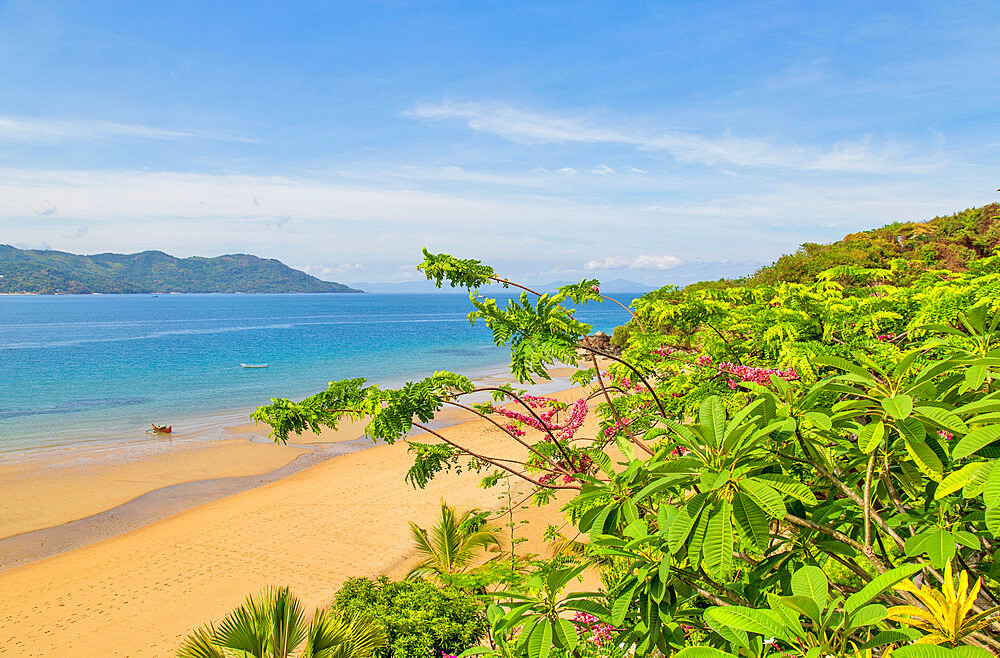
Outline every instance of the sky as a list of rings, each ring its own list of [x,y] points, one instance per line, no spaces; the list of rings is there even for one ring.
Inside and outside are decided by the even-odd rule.
[[[0,243],[84,253],[160,250],[180,256],[249,253],[277,259],[322,278],[350,283],[412,281],[422,247],[486,261],[505,274],[525,282],[622,278],[654,285],[746,274],[807,242],[827,242],[892,221],[925,219],[1000,200],[1000,3],[990,2],[361,2],[61,2],[0,0]]]

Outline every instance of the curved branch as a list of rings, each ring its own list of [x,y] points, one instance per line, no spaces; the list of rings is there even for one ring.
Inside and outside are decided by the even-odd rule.
[[[554,485],[540,482],[497,461],[479,454],[446,438],[438,432],[420,423],[415,422],[413,425],[436,437],[442,441],[473,457],[502,469],[538,487],[552,489],[568,489],[581,490],[582,486]]]
[[[488,421],[526,448],[552,465],[555,470],[561,471],[557,464],[550,458],[537,450],[528,443],[510,432],[496,421],[492,418],[460,403],[445,399],[445,403],[461,408],[475,414]]]
[[[645,328],[634,312],[615,298],[598,293],[600,298],[609,300],[617,304],[627,312],[629,313],[632,319],[636,321],[642,332],[643,333],[647,333]]]
[[[636,368],[622,359],[588,346],[579,345],[579,347],[594,354],[603,356],[624,365],[637,375],[641,381],[645,384],[647,388],[657,405],[663,417],[667,419],[668,415],[660,399],[656,394],[654,389],[642,373]]]

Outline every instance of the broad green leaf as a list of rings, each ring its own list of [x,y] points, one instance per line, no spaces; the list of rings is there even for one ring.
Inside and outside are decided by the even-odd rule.
[[[854,612],[850,617],[850,627],[855,628],[872,625],[882,621],[887,615],[887,610],[885,606],[878,604],[871,604],[862,607]]]
[[[690,646],[684,648],[675,654],[675,658],[737,658],[735,655],[709,646]]]
[[[890,644],[895,644],[910,641],[922,635],[918,630],[910,628],[883,631],[874,636],[870,641],[861,646],[861,650],[864,650],[881,647]]]
[[[706,428],[706,434],[705,439],[707,444],[713,447],[718,447],[721,443],[725,433],[726,419],[725,409],[719,397],[714,395],[708,397],[702,402],[699,413],[699,423]]]
[[[966,498],[974,498],[983,493],[989,478],[994,470],[995,461],[990,461],[981,464],[982,467],[978,470],[963,490],[963,496]]]
[[[816,411],[810,411],[803,414],[803,417],[808,420],[814,425],[820,429],[828,431],[832,428],[832,422],[829,415]]]
[[[532,631],[528,639],[527,644],[528,654],[529,658],[547,658],[551,650],[552,644],[553,629],[548,620],[543,618],[535,627]]]
[[[895,425],[903,437],[911,442],[922,443],[926,441],[926,428],[916,417],[911,417],[900,421],[896,421]]]
[[[760,507],[753,503],[741,492],[737,492],[732,502],[733,518],[737,527],[744,539],[755,546],[762,552],[767,548],[770,536],[768,519]]]
[[[566,619],[560,618],[554,627],[555,635],[559,645],[572,653],[575,649],[578,643],[578,636],[576,628],[572,622]]]
[[[964,387],[968,390],[975,390],[981,387],[988,373],[988,367],[984,365],[973,365],[965,372]]]
[[[872,385],[876,383],[868,371],[859,365],[837,356],[827,355],[816,356],[812,361],[815,366],[829,366],[855,375],[866,380]]]
[[[823,570],[816,566],[806,565],[797,570],[791,577],[791,586],[793,594],[806,597],[814,601],[819,611],[826,607],[829,590],[828,580]]]
[[[897,420],[904,420],[911,414],[913,407],[913,399],[909,396],[904,394],[900,394],[893,397],[880,400],[881,405],[887,413]]]
[[[844,604],[844,609],[849,615],[863,606],[868,603],[900,581],[913,575],[924,567],[920,564],[908,564],[890,570],[876,577],[860,590],[849,597]]]
[[[685,543],[701,513],[707,496],[703,494],[696,494],[686,504],[682,506],[670,527],[669,532],[668,543],[672,553],[677,553]]]
[[[633,601],[633,594],[638,585],[637,581],[626,589],[616,598],[611,611],[611,623],[615,626],[620,626],[626,616]]]
[[[726,583],[732,571],[733,535],[732,522],[732,508],[729,502],[722,500],[709,519],[702,550],[704,556],[703,567],[718,580]]]
[[[813,492],[808,486],[785,475],[770,473],[759,473],[753,476],[754,480],[764,483],[782,493],[807,505],[816,505],[818,502]]]
[[[988,528],[994,537],[1000,537],[1000,506],[986,509],[985,521]]]
[[[738,482],[740,488],[751,500],[755,504],[762,508],[770,517],[781,519],[786,515],[786,508],[780,494],[772,488],[764,484],[748,478]]]
[[[996,507],[1000,500],[1000,469],[993,467],[985,483],[983,491],[983,500],[988,508]],[[980,462],[979,466],[986,466]]]
[[[926,545],[930,540],[935,531],[933,529],[913,535],[906,540],[904,546],[904,552],[907,557],[915,557],[923,554],[926,550]]]
[[[938,407],[924,406],[918,406],[913,409],[916,413],[930,420],[934,423],[953,433],[961,434],[965,434],[969,432],[969,428],[963,420],[953,413],[944,409]]]
[[[952,455],[954,460],[960,459],[972,455],[985,446],[997,440],[1000,436],[1000,425],[989,425],[974,430],[961,439],[955,447]]]
[[[974,534],[970,532],[961,530],[954,530],[952,533],[957,543],[974,550],[978,550],[982,547],[979,538]]]
[[[815,601],[810,597],[803,595],[795,595],[791,596],[778,597],[780,602],[776,605],[771,605],[772,610],[781,615],[786,626],[790,624],[790,619],[783,613],[790,608],[795,616],[799,614],[805,615],[808,619],[814,623],[819,623],[822,613],[822,609],[818,607]]]
[[[939,529],[931,533],[923,547],[926,552],[931,563],[937,568],[942,569],[954,556],[956,547],[953,535],[949,532],[943,529]]]
[[[980,462],[965,465],[960,469],[950,474],[941,481],[935,493],[935,499],[940,499],[964,487],[972,481],[975,475],[987,464]],[[998,482],[997,494],[1000,495],[1000,482]]]
[[[863,427],[859,434],[858,441],[858,446],[864,453],[869,454],[877,448],[883,441],[885,434],[885,427],[884,422],[880,420],[876,423],[869,423]]]
[[[929,445],[925,442],[916,442],[912,441],[907,438],[904,442],[908,453],[922,472],[934,481],[940,482],[943,477],[943,466],[937,455]]]
[[[950,649],[943,646],[924,644],[913,644],[895,649],[892,654],[894,658],[981,658],[992,658],[992,654],[987,650],[969,646]]]
[[[712,621],[734,629],[741,630],[762,635],[766,638],[773,637],[789,641],[788,631],[771,610],[761,610],[739,606],[726,606],[709,608],[712,612]]]

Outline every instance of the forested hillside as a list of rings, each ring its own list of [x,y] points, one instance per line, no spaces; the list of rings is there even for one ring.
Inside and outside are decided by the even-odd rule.
[[[360,292],[342,284],[324,281],[289,267],[277,260],[242,254],[225,255],[211,258],[198,257],[178,258],[155,250],[132,254],[105,253],[87,256],[48,250],[22,250],[6,245],[0,245],[0,293],[62,294],[179,292],[192,293],[281,293]]]
[[[971,260],[991,255],[1000,243],[1000,204],[995,203],[922,222],[898,222],[879,228],[847,235],[844,239],[827,245],[806,243],[794,254],[782,256],[774,264],[760,269],[746,282],[752,284],[766,284],[780,281],[806,283],[815,281],[817,274],[832,267],[843,265],[887,268],[895,258],[921,262],[928,267],[964,271]]]

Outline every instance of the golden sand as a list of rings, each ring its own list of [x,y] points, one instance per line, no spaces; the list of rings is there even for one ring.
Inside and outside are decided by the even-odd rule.
[[[498,509],[500,490],[478,488],[479,474],[442,474],[424,490],[414,490],[402,480],[412,462],[404,444],[371,448],[325,461],[281,480],[205,504],[116,537],[0,573],[0,654],[15,656],[171,656],[188,632],[206,622],[219,620],[249,593],[268,585],[289,585],[308,607],[327,605],[344,579],[354,576],[403,575],[415,561],[407,521],[428,525],[435,521],[441,499],[454,506]],[[36,509],[49,510],[49,518],[68,518],[101,504],[107,505],[152,484],[153,472],[127,475],[141,481],[126,493],[112,494],[83,475],[66,486],[75,495],[56,494],[63,503],[34,502]],[[441,430],[445,436],[488,454],[519,456],[518,446],[486,421],[472,421]],[[529,542],[518,547],[519,552],[545,553],[541,535],[547,523],[562,524],[557,504],[521,513],[531,523],[523,528]],[[227,459],[226,450],[251,450],[274,462],[254,462],[252,468],[265,468],[291,458],[295,449],[234,442],[212,447],[219,459]],[[186,457],[185,465],[155,475],[163,482],[198,476],[208,453]],[[594,436],[597,421],[589,417],[579,436]],[[576,399],[582,393],[578,389],[556,394],[564,400]],[[49,495],[44,488],[34,490],[41,499]],[[267,456],[257,448],[273,448]],[[21,528],[32,525],[22,518]]]

